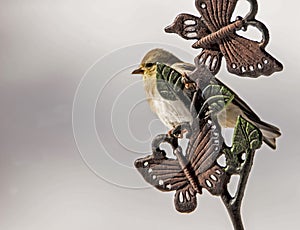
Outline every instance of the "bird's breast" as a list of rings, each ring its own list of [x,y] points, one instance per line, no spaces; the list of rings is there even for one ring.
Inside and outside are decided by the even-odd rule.
[[[153,79],[145,81],[146,82],[144,86],[148,102],[152,111],[157,114],[159,118],[167,127],[171,129],[182,123],[187,122],[191,123],[192,121],[192,117],[190,112],[186,107],[182,101],[178,100],[173,101],[164,99],[160,94],[157,89],[156,86],[156,79],[152,80]]]

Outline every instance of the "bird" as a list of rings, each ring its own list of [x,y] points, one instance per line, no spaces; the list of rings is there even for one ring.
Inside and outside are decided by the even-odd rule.
[[[156,48],[149,51],[143,58],[138,68],[133,71],[132,74],[137,74],[142,75],[146,97],[152,111],[157,114],[158,117],[162,122],[166,126],[170,129],[169,134],[175,129],[182,124],[191,124],[193,121],[193,117],[188,107],[180,100],[168,100],[162,97],[157,88],[156,74],[157,68],[157,63],[162,63],[165,65],[169,66],[184,76],[189,76],[187,75],[196,69],[195,65],[183,61],[170,52],[160,48]],[[230,91],[234,96],[230,103],[217,113],[217,120],[221,127],[226,128],[234,128],[237,122],[239,116],[241,116],[258,128],[262,132],[263,140],[271,149],[276,149],[276,140],[281,134],[280,129],[275,126],[261,120],[257,114],[235,93],[220,80],[215,77],[216,82]],[[189,84],[188,80],[186,84]]]

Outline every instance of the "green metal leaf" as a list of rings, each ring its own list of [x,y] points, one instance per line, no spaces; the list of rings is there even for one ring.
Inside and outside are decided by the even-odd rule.
[[[210,111],[214,113],[218,112],[225,108],[234,98],[234,94],[227,88],[223,86],[216,83],[218,82],[212,81],[203,91],[202,95],[205,100],[206,98],[206,100],[203,105],[201,110],[202,110],[207,106]]]
[[[262,144],[262,134],[260,130],[251,123],[244,119],[243,117],[239,116],[235,128],[232,147],[224,150],[226,158],[227,167],[226,171],[230,173],[235,173],[239,172],[241,168],[244,161],[241,158],[242,154],[246,152],[246,159],[249,154],[253,153],[255,150],[260,148]]]
[[[178,100],[179,93],[180,94],[182,94],[182,91],[184,87],[184,85],[182,81],[182,75],[174,69],[166,65],[161,63],[157,63],[156,80],[157,78],[157,89],[160,94],[164,99],[173,101]]]
[[[166,65],[161,63],[157,63],[156,80],[157,85],[157,89],[160,94],[164,99],[172,101],[178,100],[181,101],[188,109],[190,106],[191,100],[189,96],[190,95],[187,95],[184,89],[185,87],[182,74],[177,71],[169,66]]]
[[[241,153],[258,149],[261,147],[262,143],[262,134],[260,130],[251,123],[244,119],[243,117],[239,116],[235,129],[233,139],[232,150],[230,150],[236,154],[237,154]]]

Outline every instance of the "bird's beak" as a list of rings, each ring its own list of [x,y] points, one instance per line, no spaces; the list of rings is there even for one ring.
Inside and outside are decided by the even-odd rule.
[[[144,69],[143,71],[142,67],[138,67],[140,68],[134,70],[131,74],[144,74]]]

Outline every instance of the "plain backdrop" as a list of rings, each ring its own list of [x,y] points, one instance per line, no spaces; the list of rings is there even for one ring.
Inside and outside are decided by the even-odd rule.
[[[176,212],[173,206],[173,194],[162,193],[147,186],[132,166],[134,159],[149,154],[151,137],[165,128],[159,123],[146,105],[139,77],[133,78],[129,73],[148,49],[158,46],[166,48],[170,45],[183,60],[190,61],[199,52],[191,48],[192,43],[174,35],[165,34],[163,28],[171,23],[177,14],[185,12],[197,15],[193,1],[171,0],[138,0],[116,1],[90,0],[0,0],[0,117],[0,229],[7,230],[50,230],[146,229],[233,229],[221,200],[205,192],[199,199],[198,209],[190,215],[183,215]],[[227,73],[224,64],[218,76],[240,94],[263,119],[280,127],[283,134],[278,143],[278,148],[275,152],[264,146],[257,154],[243,203],[243,213],[246,229],[257,230],[264,229],[298,229],[300,222],[299,147],[299,67],[299,1],[259,0],[258,19],[266,23],[270,30],[271,39],[267,49],[284,64],[284,71],[270,76],[257,79],[242,79]],[[97,90],[103,92],[98,98],[95,108],[95,129],[104,145],[90,155],[88,151],[80,152],[74,138],[72,123],[72,108],[76,90],[84,80],[97,75]],[[89,132],[81,128],[78,133],[84,140],[85,147],[89,148]],[[89,123],[93,122],[89,114],[80,121]],[[125,68],[115,70],[115,75],[107,74],[117,66]],[[137,44],[130,51],[118,50],[123,47],[130,47]],[[89,95],[89,88],[85,88],[85,95]],[[115,162],[114,167],[108,166],[111,162]],[[108,162],[107,152],[111,158]],[[129,129],[132,135],[128,137]]]

